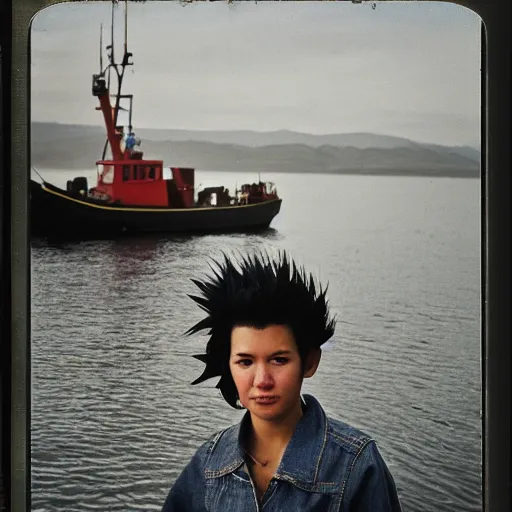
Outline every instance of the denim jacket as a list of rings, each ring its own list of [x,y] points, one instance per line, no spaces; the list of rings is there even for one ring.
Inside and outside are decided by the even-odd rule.
[[[240,423],[218,433],[200,447],[172,487],[161,512],[303,512],[400,512],[401,508],[394,481],[373,440],[363,433],[339,421],[328,418],[317,400],[309,395],[304,395],[306,408],[283,455],[279,466],[260,502],[256,499],[256,492],[245,463],[241,441],[248,418],[248,412]]]

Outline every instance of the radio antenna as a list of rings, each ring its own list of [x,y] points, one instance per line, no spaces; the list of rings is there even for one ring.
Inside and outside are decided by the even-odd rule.
[[[100,59],[100,74],[102,74],[103,70],[103,55],[102,48],[103,50],[102,43],[102,24],[100,24],[100,45],[99,49],[100,53],[99,55]]]
[[[114,2],[112,2],[111,15],[111,62],[115,64],[114,47]]]
[[[125,1],[125,36],[124,49],[124,53],[125,57],[127,53],[127,25],[128,27],[127,18],[127,1]]]

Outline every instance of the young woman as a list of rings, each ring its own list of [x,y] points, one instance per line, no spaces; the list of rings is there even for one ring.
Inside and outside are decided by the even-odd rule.
[[[250,511],[369,512],[393,512],[401,510],[394,482],[373,440],[365,434],[337,420],[326,417],[321,405],[313,396],[301,395],[302,380],[313,376],[320,362],[322,345],[333,335],[335,323],[329,312],[325,290],[316,288],[313,278],[300,269],[284,254],[273,260],[263,254],[242,259],[238,267],[227,257],[214,269],[214,277],[205,281],[193,280],[203,295],[190,297],[209,315],[187,332],[192,334],[207,328],[210,336],[204,355],[194,356],[206,364],[204,371],[193,385],[216,376],[221,377],[217,385],[228,404],[247,411],[240,423],[216,434],[200,447],[172,487],[163,507],[163,512],[246,512]]]

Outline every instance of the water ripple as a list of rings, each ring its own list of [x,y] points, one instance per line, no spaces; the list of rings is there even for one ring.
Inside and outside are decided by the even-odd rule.
[[[287,249],[329,278],[332,309],[340,321],[315,378],[306,380],[303,391],[315,394],[329,413],[374,435],[395,479],[405,511],[463,512],[481,510],[481,460],[479,300],[479,247],[468,242],[478,238],[478,216],[469,223],[467,211],[459,216],[452,200],[464,201],[473,196],[453,191],[448,197],[449,181],[442,180],[444,189],[428,181],[423,186],[436,189],[427,196],[440,203],[433,211],[446,212],[438,218],[422,216],[420,195],[414,202],[403,199],[417,194],[414,181],[383,181],[375,200],[380,214],[357,219],[349,213],[361,205],[319,202],[314,211],[323,211],[326,219],[313,221],[307,210],[290,198],[279,236],[250,235],[135,239],[63,245],[36,244],[32,249],[32,511],[159,511],[170,486],[201,442],[214,432],[239,420],[241,413],[226,406],[212,382],[193,387],[189,384],[202,372],[203,364],[190,356],[204,351],[205,336],[184,337],[184,331],[203,316],[186,295],[194,291],[188,277],[206,269],[206,258],[223,250]],[[397,204],[402,208],[393,222],[379,227],[382,212]],[[345,176],[343,185],[356,194],[361,182]],[[316,228],[338,217],[339,223],[324,231]],[[409,187],[396,196],[396,186]],[[459,232],[458,242],[446,233]],[[458,257],[463,242],[465,259]],[[335,182],[324,190],[336,190]]]

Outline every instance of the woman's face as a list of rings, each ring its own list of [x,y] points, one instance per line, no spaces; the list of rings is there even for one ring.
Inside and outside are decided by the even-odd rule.
[[[312,376],[315,372],[319,361],[319,350],[317,359],[309,357],[304,373],[298,349],[291,329],[284,325],[271,325],[261,329],[252,327],[238,326],[232,330],[231,339],[231,351],[229,365],[234,382],[238,391],[241,404],[254,416],[262,420],[277,422],[281,422],[300,411],[300,394],[303,378]]]

